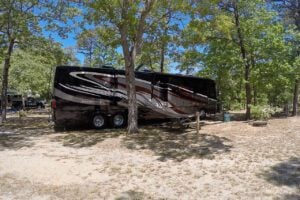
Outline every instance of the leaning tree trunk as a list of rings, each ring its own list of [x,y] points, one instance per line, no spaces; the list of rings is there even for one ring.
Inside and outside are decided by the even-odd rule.
[[[292,116],[296,116],[297,115],[298,105],[299,88],[299,80],[298,78],[295,82],[294,90],[293,99],[293,107]]]
[[[2,83],[1,103],[2,118],[2,122],[6,121],[6,113],[7,101],[7,97],[8,79],[8,72],[9,72],[11,56],[13,51],[14,43],[15,42],[14,39],[11,39],[9,43],[9,44],[7,52],[5,59],[4,64],[2,75],[3,76]]]

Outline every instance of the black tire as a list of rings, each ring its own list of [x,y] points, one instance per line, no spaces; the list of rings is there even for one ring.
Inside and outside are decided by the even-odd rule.
[[[116,128],[120,128],[125,126],[127,122],[127,119],[124,113],[120,112],[119,112],[115,114],[111,117],[111,123],[112,127]]]
[[[106,126],[107,122],[107,121],[106,117],[102,114],[97,113],[99,114],[94,115],[92,119],[92,124],[94,128],[99,129],[104,128]]]
[[[60,124],[54,123],[54,127],[53,127],[55,132],[62,132],[66,130],[66,127]]]

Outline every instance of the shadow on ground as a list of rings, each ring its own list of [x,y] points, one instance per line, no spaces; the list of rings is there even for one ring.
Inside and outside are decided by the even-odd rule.
[[[65,134],[63,135],[58,136],[52,139],[52,141],[59,142],[63,144],[63,146],[71,147],[76,148],[86,147],[90,147],[109,138],[114,138],[126,133],[124,129],[106,129],[104,130],[86,130],[82,132],[74,131],[65,132]]]
[[[224,153],[229,152],[232,147],[230,140],[224,137],[220,137],[215,135],[203,134],[197,134],[194,132],[190,132],[186,131],[182,132],[177,132],[173,129],[162,129],[157,128],[153,129],[141,129],[141,134],[132,135],[128,135],[125,139],[124,137],[123,143],[127,148],[136,150],[143,149],[147,149],[151,150],[159,156],[158,160],[163,161],[170,159],[180,162],[188,158],[202,158],[213,159],[216,154]]]
[[[51,133],[53,133],[53,132],[47,121],[47,118],[43,117],[31,117],[21,118],[15,117],[17,118],[11,118],[7,119],[7,122],[0,127],[0,151],[7,149],[19,149],[25,147],[30,147],[34,145],[34,142],[32,141],[32,137],[35,137]]]
[[[286,194],[284,195],[280,198],[278,199],[293,200],[300,199],[300,158],[298,157],[293,157],[288,160],[280,163],[271,167],[269,171],[264,171],[263,173],[259,174],[259,177],[261,177],[273,184],[277,186],[284,186],[293,187],[297,190],[297,194]]]
[[[88,129],[88,127],[84,127],[82,126],[75,129],[70,129],[65,131],[57,132],[53,131],[53,125],[50,125],[47,117],[40,116],[42,117],[28,117],[20,118],[18,117],[8,118],[6,123],[0,127],[0,151],[7,149],[14,149],[16,150],[25,147],[32,147],[35,143],[33,138],[44,135],[53,134],[58,134],[52,141],[61,142],[65,146],[74,147],[88,147],[96,144],[108,138],[118,137],[121,134],[126,133],[121,129],[110,129],[98,130]]]
[[[288,160],[289,161],[282,162],[276,165],[271,167],[269,171],[266,171],[259,175],[266,179],[268,181],[275,185],[282,186],[290,186],[290,187],[294,186],[299,187],[300,185],[300,158],[293,157]]]
[[[300,195],[298,194],[287,194],[288,195],[285,195],[281,198],[278,199],[282,200],[299,200],[300,199]]]
[[[188,158],[202,158],[213,159],[214,155],[222,153],[229,152],[232,147],[230,140],[224,137],[220,137],[215,135],[203,134],[196,134],[194,130],[190,129],[181,129],[167,126],[158,125],[149,125],[141,126],[140,133],[138,134],[126,135],[126,129],[109,129],[97,130],[89,129],[64,131],[59,133],[50,140],[53,142],[58,142],[65,146],[75,148],[90,147],[109,138],[115,138],[124,135],[121,140],[122,145],[132,150],[149,149],[159,156],[159,161],[164,161],[170,159],[180,162]],[[10,118],[5,125],[0,127],[0,150],[11,149],[19,149],[23,147],[32,147],[35,143],[35,137],[54,133],[53,127],[47,122],[47,118],[43,117],[27,117],[23,119],[15,118]]]

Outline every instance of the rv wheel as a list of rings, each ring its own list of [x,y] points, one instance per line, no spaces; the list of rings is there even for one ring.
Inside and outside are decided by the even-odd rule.
[[[98,129],[103,128],[106,124],[106,120],[104,116],[100,114],[98,114],[93,117],[93,121],[92,122],[94,127]]]
[[[117,128],[122,127],[126,124],[126,119],[123,113],[118,113],[114,115],[113,115],[112,119],[112,123],[113,127]]]

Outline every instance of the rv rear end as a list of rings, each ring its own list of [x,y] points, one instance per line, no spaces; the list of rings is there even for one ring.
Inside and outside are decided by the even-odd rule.
[[[101,95],[101,93],[106,92],[113,84],[114,70],[110,69],[100,69],[81,67],[58,66],[55,71],[53,87],[53,98],[51,103],[52,111],[52,117],[56,128],[61,128],[73,126],[86,125],[90,124],[96,128],[102,128],[108,125],[115,127],[123,127],[126,123],[126,117],[127,115],[125,107],[121,107],[114,104],[115,98],[113,97],[109,98]],[[99,84],[97,84],[97,80],[92,80],[96,78],[104,79],[107,84],[107,88],[101,88]],[[95,74],[99,74],[103,76],[96,77]],[[86,76],[90,76],[90,79],[87,79]]]

